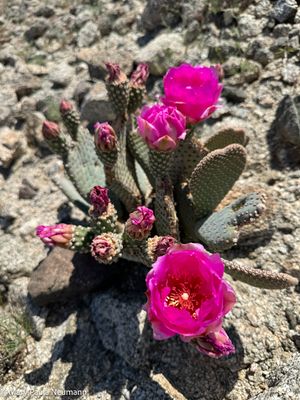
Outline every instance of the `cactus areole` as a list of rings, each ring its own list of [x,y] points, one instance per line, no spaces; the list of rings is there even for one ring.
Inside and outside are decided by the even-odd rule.
[[[107,92],[118,117],[110,124],[105,121],[96,122],[94,139],[79,122],[79,116],[74,106],[64,99],[60,106],[64,128],[48,121],[44,123],[43,134],[50,148],[62,158],[69,181],[62,180],[61,188],[77,206],[86,211],[90,222],[88,226],[62,224],[38,227],[36,233],[46,245],[66,247],[75,251],[90,253],[98,262],[108,265],[121,258],[146,264],[151,269],[146,278],[148,300],[145,308],[152,326],[155,339],[162,340],[178,334],[182,340],[191,344],[202,353],[215,358],[234,353],[234,346],[222,327],[223,317],[233,308],[236,298],[234,290],[224,279],[224,272],[248,284],[269,289],[279,289],[297,285],[297,280],[289,275],[251,268],[221,258],[216,252],[227,250],[238,243],[240,227],[259,218],[265,209],[266,198],[263,193],[255,192],[244,195],[225,207],[215,210],[243,172],[246,162],[245,140],[233,130],[218,131],[206,142],[200,139],[201,122],[206,119],[218,108],[222,86],[219,81],[219,66],[209,67],[186,64],[170,68],[163,79],[164,93],[159,103],[145,106],[144,98],[149,70],[146,64],[139,64],[129,79],[118,64],[108,63]]]

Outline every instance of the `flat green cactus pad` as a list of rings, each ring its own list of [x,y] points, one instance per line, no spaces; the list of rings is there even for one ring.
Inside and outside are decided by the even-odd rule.
[[[200,241],[208,246],[211,251],[223,251],[228,249],[237,243],[239,235],[239,228],[244,225],[251,222],[262,214],[265,208],[265,198],[263,194],[254,192],[241,197],[220,211],[214,213],[204,221],[201,221],[196,224],[196,234]]]
[[[96,185],[105,185],[105,176],[103,167],[95,151],[95,147],[90,133],[86,130],[80,129],[77,141],[73,143],[73,146],[68,149],[68,154],[64,162],[67,173],[69,177],[82,197],[86,199],[92,187]]]
[[[201,160],[193,172],[190,181],[190,188],[195,208],[196,217],[204,217],[212,212],[232,187],[243,171],[246,164],[246,151],[242,145],[236,144],[232,144],[222,149],[214,150]]]
[[[244,146],[247,144],[247,137],[244,129],[236,127],[224,127],[208,138],[206,140],[204,143],[205,148],[210,151],[223,148],[231,144],[236,143],[240,144]]]

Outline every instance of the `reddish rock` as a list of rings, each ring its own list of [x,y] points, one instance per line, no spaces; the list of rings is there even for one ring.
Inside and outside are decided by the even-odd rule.
[[[33,272],[28,287],[28,291],[31,297],[37,304],[42,305],[57,302],[62,302],[75,297],[81,296],[87,293],[110,285],[122,267],[118,264],[106,265],[100,264],[88,254],[81,254],[68,250],[56,247],[52,250]]]

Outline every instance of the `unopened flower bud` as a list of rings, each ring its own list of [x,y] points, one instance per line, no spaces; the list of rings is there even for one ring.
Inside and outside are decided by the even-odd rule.
[[[46,120],[46,121],[43,122],[42,131],[43,136],[48,140],[51,140],[56,138],[59,137],[61,131],[60,130],[59,125],[54,122]]]
[[[172,246],[176,243],[176,239],[174,237],[170,236],[154,236],[153,238],[149,238],[148,241],[148,252],[150,257],[151,257],[155,262],[157,258],[166,254]]]
[[[136,70],[132,74],[129,83],[129,95],[128,112],[133,113],[142,106],[143,100],[146,93],[145,85],[149,74],[149,68],[147,64],[142,63],[137,66]]]
[[[103,233],[103,234],[96,236],[93,240],[91,244],[91,254],[98,262],[106,264],[110,264],[116,261],[120,255],[122,249],[121,247],[121,243],[119,238],[117,234],[111,233]]]
[[[66,100],[62,100],[60,104],[60,111],[63,115],[64,114],[72,110],[73,110],[73,106],[72,105],[69,101]]]
[[[98,150],[100,151],[105,152],[110,152],[115,149],[116,149],[117,143],[117,136],[114,130],[111,125],[110,126],[107,122],[101,123],[97,122],[94,126],[95,134],[95,144]]]
[[[132,74],[130,80],[130,84],[133,86],[140,87],[144,87],[148,78],[149,74],[149,69],[148,65],[144,63],[140,63]]]
[[[106,63],[105,65],[107,69],[109,75],[108,76],[108,82],[116,84],[122,83],[126,81],[127,81],[127,77],[125,73],[123,72],[118,64],[114,63]]]
[[[104,187],[102,187],[98,185],[99,186],[94,186],[90,192],[89,196],[90,202],[91,203],[93,207],[93,211],[97,213],[96,214],[100,215],[106,212],[108,205],[110,201],[108,194],[108,189]]]
[[[131,237],[136,240],[142,240],[146,238],[149,234],[152,228],[155,221],[155,217],[152,210],[144,206],[139,206],[134,212],[130,213],[129,218],[126,222],[125,226],[125,230],[127,234]]]
[[[118,64],[110,63],[105,64],[109,74],[107,79],[106,86],[109,98],[116,112],[121,115],[125,115],[127,111],[128,102],[129,100],[129,96],[128,79],[125,73],[123,72]]]
[[[223,328],[217,332],[212,332],[207,335],[203,336],[199,336],[191,339],[191,343],[196,347],[198,351],[213,358],[217,358],[221,357],[226,356],[235,352],[235,349],[225,330]]]
[[[62,224],[57,224],[55,225],[47,226],[41,225],[36,228],[36,233],[39,237],[46,245],[51,246],[57,246],[61,247],[68,248],[73,237],[74,229],[74,225]]]

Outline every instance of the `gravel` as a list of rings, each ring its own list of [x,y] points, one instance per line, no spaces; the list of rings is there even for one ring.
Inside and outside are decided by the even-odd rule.
[[[26,393],[21,397],[29,400],[40,390],[86,390],[76,397],[84,399],[139,399],[286,400],[299,398],[299,308],[299,293],[292,289],[279,292],[262,291],[233,281],[239,302],[225,321],[225,327],[237,350],[234,356],[219,360],[208,359],[177,338],[160,342],[154,341],[142,307],[146,299],[144,295],[144,270],[128,283],[121,273],[114,288],[92,294],[73,291],[74,296],[64,298],[65,303],[40,306],[27,301],[27,285],[31,276],[37,276],[36,268],[47,252],[34,233],[36,225],[82,220],[83,214],[73,207],[53,183],[52,176],[62,174],[62,162],[49,153],[40,131],[44,111],[48,118],[59,120],[57,101],[63,97],[75,100],[84,120],[89,123],[114,119],[114,114],[105,92],[105,61],[118,62],[129,75],[137,62],[148,62],[150,66],[149,101],[161,94],[161,77],[170,66],[186,62],[211,64],[222,63],[225,70],[223,105],[202,128],[203,134],[211,134],[215,123],[227,123],[233,118],[240,120],[249,138],[247,167],[235,189],[235,193],[263,189],[268,195],[268,211],[260,226],[255,225],[252,237],[245,230],[242,244],[223,255],[242,263],[267,270],[282,271],[300,277],[300,216],[300,184],[297,122],[293,120],[293,112],[287,120],[275,113],[289,97],[295,99],[295,89],[299,84],[299,6],[295,0],[261,0],[232,2],[231,11],[224,14],[205,1],[191,0],[179,2],[147,0],[75,2],[49,0],[47,6],[34,1],[11,0],[9,6],[0,5],[0,161],[0,291],[10,304],[17,303],[28,313],[35,328],[34,338],[28,339],[28,351],[24,360],[24,373],[1,387],[2,398],[17,398],[2,391],[21,389]],[[53,278],[57,284],[67,271],[53,268]],[[276,125],[289,124],[293,129],[280,129],[280,135],[274,134]],[[134,270],[130,264],[121,267],[130,270],[134,276]]]

